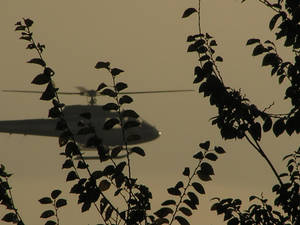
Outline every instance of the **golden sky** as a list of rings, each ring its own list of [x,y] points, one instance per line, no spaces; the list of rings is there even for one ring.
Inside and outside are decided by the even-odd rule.
[[[30,18],[34,20],[33,30],[36,40],[46,45],[44,57],[47,62],[56,72],[55,81],[61,91],[76,91],[75,86],[83,86],[90,89],[95,88],[103,81],[108,81],[108,74],[94,70],[95,63],[101,60],[111,62],[113,66],[126,70],[121,79],[129,84],[129,90],[198,89],[193,84],[193,69],[197,62],[197,56],[187,52],[186,36],[197,32],[197,22],[195,14],[186,19],[180,19],[185,8],[197,7],[197,1],[161,0],[146,1],[142,0],[119,1],[113,0],[107,1],[101,0],[75,1],[1,0],[0,5],[0,24],[1,28],[0,49],[0,89],[40,90],[40,86],[34,86],[29,83],[40,71],[40,67],[24,63],[36,55],[25,48],[25,42],[18,40],[19,34],[14,31],[14,24],[23,18]],[[277,181],[266,164],[245,141],[222,141],[218,130],[210,125],[209,118],[215,115],[215,109],[210,106],[208,100],[195,92],[133,96],[135,100],[132,106],[142,117],[162,131],[162,136],[153,142],[142,145],[146,152],[146,158],[134,157],[133,175],[150,187],[154,196],[153,209],[159,209],[159,204],[169,197],[166,190],[180,179],[183,168],[187,166],[196,166],[192,156],[198,149],[198,143],[211,139],[213,145],[222,145],[227,152],[214,165],[216,174],[213,181],[205,185],[207,193],[200,202],[201,208],[191,221],[195,224],[222,224],[222,217],[217,217],[208,210],[211,205],[209,199],[216,196],[225,197],[240,197],[247,201],[247,195],[264,193],[269,196],[272,185]],[[249,38],[273,39],[273,35],[268,30],[268,22],[273,12],[252,0],[242,4],[237,0],[226,1],[202,0],[202,30],[214,36],[218,44],[217,53],[225,59],[220,68],[226,85],[241,89],[254,103],[263,108],[275,102],[274,112],[283,112],[287,105],[283,100],[284,87],[278,87],[278,80],[270,77],[268,68],[261,68],[261,58],[251,56],[252,48],[244,45]],[[46,195],[56,188],[63,189],[62,197],[68,198],[69,205],[61,210],[61,224],[72,224],[76,225],[100,223],[93,211],[82,215],[74,197],[68,195],[71,184],[65,184],[66,171],[60,170],[64,158],[59,155],[60,150],[56,138],[0,134],[1,150],[1,161],[14,176],[10,180],[15,198],[15,202],[27,224],[39,224],[43,222],[39,217],[43,209],[36,200]],[[0,120],[46,118],[50,103],[39,101],[39,96],[27,94],[0,93],[1,110]],[[295,137],[289,138],[286,134],[277,139],[268,134],[263,138],[262,145],[277,168],[283,168],[282,157],[293,150],[300,143]],[[85,97],[62,96],[62,101],[67,105],[87,103]],[[91,167],[95,169],[99,166],[99,162],[91,162]],[[289,56],[285,50],[279,49],[285,57]]]

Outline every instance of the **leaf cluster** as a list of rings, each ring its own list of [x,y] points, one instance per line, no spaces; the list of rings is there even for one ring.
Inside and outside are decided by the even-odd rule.
[[[171,224],[175,220],[182,225],[186,225],[190,224],[187,217],[189,217],[193,214],[193,210],[197,210],[200,203],[198,195],[205,195],[205,190],[201,182],[206,182],[212,180],[211,176],[215,175],[214,174],[214,170],[210,162],[216,161],[218,159],[218,155],[226,153],[225,151],[221,146],[216,146],[212,149],[210,149],[210,140],[199,144],[200,150],[192,157],[197,160],[197,164],[195,168],[191,171],[190,167],[185,167],[182,173],[186,180],[185,182],[179,180],[174,186],[167,189],[168,193],[173,197],[167,200],[162,203],[162,207],[153,214],[156,216],[151,216],[151,221],[155,224]]]

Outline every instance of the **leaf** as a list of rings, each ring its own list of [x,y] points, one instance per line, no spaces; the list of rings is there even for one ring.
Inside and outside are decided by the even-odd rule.
[[[223,58],[221,56],[217,56],[216,59],[216,61],[223,62]]]
[[[97,69],[105,68],[109,70],[110,62],[105,62],[99,61],[95,66],[96,70]]]
[[[213,153],[208,153],[205,155],[205,159],[206,158],[212,161],[216,161],[218,157],[216,157],[218,156]]]
[[[24,20],[25,25],[28,27],[32,26],[33,22],[31,19],[28,18]]]
[[[117,104],[113,103],[108,103],[104,105],[103,104],[102,108],[104,111],[115,110],[115,111],[119,109],[119,106]]]
[[[52,82],[49,82],[45,91],[43,92],[41,97],[39,98],[42,100],[48,101],[49,100],[53,99],[55,96],[55,92],[56,90],[53,85]]]
[[[204,158],[204,156],[202,152],[201,151],[197,153],[193,156],[193,158],[198,159],[200,160]]]
[[[106,180],[103,180],[100,182],[99,187],[100,191],[104,192],[105,191],[109,189],[111,184],[108,180],[104,179]]]
[[[168,200],[164,201],[161,205],[163,206],[170,205],[176,205],[176,201],[174,200]]]
[[[133,100],[130,96],[126,95],[124,95],[120,98],[119,103],[120,105],[121,103],[121,105],[125,103],[127,104],[131,104],[129,103],[133,102]]]
[[[135,111],[131,110],[125,110],[121,112],[121,116],[124,118],[125,117],[138,118],[139,116]]]
[[[96,90],[97,91],[99,91],[108,86],[106,84],[102,82],[103,83],[100,83]]]
[[[191,225],[189,223],[184,217],[180,216],[175,216],[175,218],[180,224],[181,225]]]
[[[127,88],[129,86],[127,84],[122,82],[118,82],[116,85],[116,90],[119,92]]]
[[[192,211],[189,209],[185,207],[180,207],[179,210],[180,211],[185,215],[187,216],[191,216],[192,215]]]
[[[259,39],[251,38],[253,39],[249,39],[246,44],[246,45],[250,45],[256,43],[260,43],[260,40]]]
[[[40,217],[43,218],[48,218],[56,214],[54,212],[53,210],[47,210],[43,212]]]
[[[235,217],[231,219],[227,222],[227,225],[238,225],[239,223],[239,219]]]
[[[50,76],[46,74],[42,73],[44,74],[40,74],[38,75],[33,79],[31,83],[33,84],[42,85],[48,83],[50,80]]]
[[[157,217],[162,218],[166,217],[168,215],[173,213],[173,210],[171,208],[167,207],[164,207],[155,212],[154,213]]]
[[[67,159],[67,161],[66,159],[63,165],[62,168],[63,169],[74,167],[72,166],[74,165],[72,160],[71,159]]]
[[[105,95],[111,97],[116,97],[117,95],[117,93],[116,93],[112,90],[108,88],[105,88],[101,93],[101,95]]]
[[[16,31],[21,30],[25,30],[26,27],[22,25],[20,25],[16,27],[15,30]],[[29,36],[30,39],[29,40],[32,38],[30,37]]]
[[[98,170],[96,171],[94,171],[91,176],[92,178],[96,180],[100,178],[104,175],[102,171]]]
[[[118,146],[114,147],[111,151],[111,157],[114,158],[118,156],[118,155],[122,150],[123,149],[122,146]]]
[[[256,122],[257,123],[252,124],[249,129],[249,131],[251,135],[255,140],[260,141],[261,137],[261,127],[260,123]]]
[[[80,179],[79,178],[75,171],[70,171],[67,176],[66,181],[71,181],[76,179]]]
[[[207,142],[201,143],[198,145],[203,149],[208,150],[210,145],[210,141],[205,141]]]
[[[108,119],[107,122],[106,120],[103,126],[104,131],[105,130],[109,130],[111,129],[116,125],[120,123],[120,121],[116,118],[110,118],[112,119]]]
[[[200,166],[202,171],[205,171],[203,172],[209,175],[214,175],[214,171],[212,166],[208,163],[206,162],[202,162]]]
[[[45,224],[46,225],[56,225],[57,223],[56,222],[52,220],[48,220]]]
[[[47,197],[42,197],[44,198],[39,199],[39,202],[42,204],[51,204],[53,202],[51,198]]]
[[[215,40],[211,40],[209,44],[211,46],[217,46],[217,44]]]
[[[199,200],[197,196],[192,192],[188,192],[187,194],[190,199],[193,203],[193,204],[198,205],[199,204]]]
[[[262,62],[262,66],[266,66],[270,65],[274,66],[279,64],[280,62],[278,57],[277,54],[273,53],[269,53],[265,55]]]
[[[139,147],[133,147],[132,149],[131,147],[131,152],[133,152],[141,156],[145,156],[145,153],[143,149]]]
[[[84,161],[80,160],[78,162],[77,168],[80,169],[84,169],[88,168],[88,166]]]
[[[191,209],[196,210],[197,208],[195,204],[190,200],[189,199],[185,199],[183,202],[191,208]]]
[[[184,171],[183,172],[184,177],[185,176],[189,176],[190,175],[190,171],[189,167],[185,167]]]
[[[82,204],[81,212],[84,212],[89,210],[91,206],[91,203],[89,202],[84,202],[83,206]]]
[[[216,146],[214,149],[216,153],[221,154],[222,154],[226,153],[224,149],[220,146]]]
[[[285,129],[285,124],[283,119],[279,119],[274,123],[273,127],[273,131],[276,137],[277,137],[283,133]]]
[[[265,52],[266,51],[265,47],[261,44],[260,44],[256,46],[253,51],[252,55],[255,56],[259,55]]]
[[[106,209],[105,216],[105,221],[109,220],[112,214],[113,210],[114,209],[110,206]]]
[[[265,132],[269,131],[272,127],[272,119],[268,116],[267,116],[264,121],[263,127],[263,131]]]
[[[281,15],[279,12],[278,14],[274,15],[270,21],[269,24],[269,29],[272,30],[273,30],[278,19]]]
[[[193,182],[192,185],[195,190],[200,194],[205,194],[205,192],[204,188],[201,184],[197,182]]]
[[[7,213],[2,219],[2,221],[9,222],[17,223],[15,222],[18,221],[17,215],[16,214],[11,212],[12,213]]]
[[[114,76],[116,76],[123,72],[124,72],[124,71],[118,68],[114,68],[112,69],[111,70],[111,74]]]
[[[67,205],[67,201],[64,199],[58,199],[56,202],[56,207],[59,208],[64,206]]]
[[[177,196],[181,195],[181,192],[177,189],[173,187],[169,188],[167,190],[170,195],[174,195]]]
[[[46,64],[43,59],[39,58],[34,58],[30,60],[26,63],[31,63],[40,65],[44,67],[46,66]]]
[[[194,8],[189,8],[185,10],[182,16],[182,18],[185,18],[198,11]]]

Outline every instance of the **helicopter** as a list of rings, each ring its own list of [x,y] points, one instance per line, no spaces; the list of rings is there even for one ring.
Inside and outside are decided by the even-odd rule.
[[[88,105],[76,105],[64,106],[62,113],[71,131],[75,135],[75,139],[83,149],[87,149],[89,147],[86,143],[91,137],[91,135],[82,134],[78,133],[81,128],[78,122],[92,124],[95,129],[95,133],[102,139],[103,144],[110,146],[119,146],[125,143],[121,127],[119,126],[115,126],[111,129],[107,130],[103,129],[106,120],[117,116],[117,112],[108,111],[104,110],[102,105],[96,105],[97,96],[102,94],[93,89],[89,90],[83,87],[76,87],[80,92],[58,92],[59,95],[76,95],[87,96],[88,100]],[[16,120],[0,121],[0,132],[5,133],[14,134],[35,135],[42,136],[59,137],[63,131],[56,129],[58,120],[58,119],[34,119]],[[162,134],[157,128],[138,116],[136,119],[139,125],[126,130],[126,139],[128,145],[132,145],[144,143],[152,141],[158,138]],[[121,92],[119,94],[146,94],[180,92],[188,92],[194,90],[187,89],[183,90],[165,90]],[[3,90],[3,92],[34,93],[38,94],[42,91],[18,90]],[[88,112],[92,118],[88,121],[81,116]]]

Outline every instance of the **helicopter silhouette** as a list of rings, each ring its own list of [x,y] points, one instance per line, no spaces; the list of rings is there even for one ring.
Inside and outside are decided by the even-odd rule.
[[[121,127],[119,126],[115,126],[111,129],[107,130],[103,129],[104,124],[109,118],[113,118],[117,116],[117,112],[108,111],[103,109],[103,105],[96,105],[97,96],[101,95],[101,93],[93,89],[89,90],[83,87],[76,87],[80,92],[58,92],[58,94],[69,95],[76,95],[87,96],[88,100],[88,105],[73,105],[65,106],[62,112],[67,123],[71,131],[75,136],[75,140],[85,149],[91,147],[86,144],[92,135],[83,134],[85,135],[79,133],[80,128],[79,123],[90,123],[95,128],[95,132],[102,140],[104,145],[111,146],[118,146],[124,144],[124,139]],[[35,135],[42,136],[59,137],[63,131],[57,130],[57,119],[25,119],[23,120],[16,120],[0,121],[0,132],[5,133],[14,134]],[[155,127],[137,115],[134,119],[140,124],[127,130],[126,131],[126,136],[127,144],[131,145],[143,143],[155,140],[161,135],[161,132]],[[181,92],[188,92],[193,90],[186,89],[188,90],[172,90],[144,91],[120,92],[120,94],[145,94]],[[3,90],[3,92],[35,93],[42,93],[41,91],[19,90]],[[80,115],[86,114],[84,113],[89,113],[91,117],[88,121]]]

